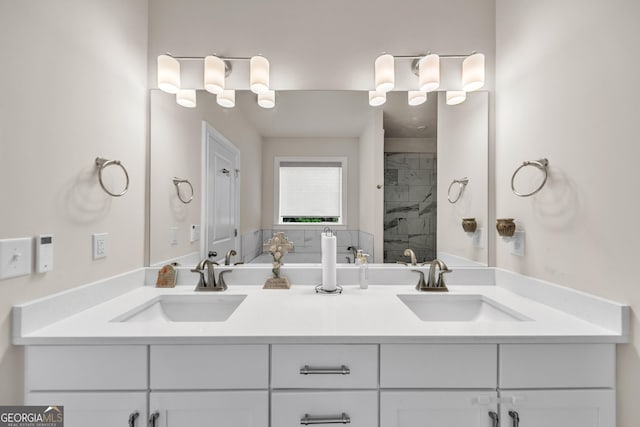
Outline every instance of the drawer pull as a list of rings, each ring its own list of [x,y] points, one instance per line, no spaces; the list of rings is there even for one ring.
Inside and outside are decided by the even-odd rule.
[[[308,413],[300,420],[300,424],[303,425],[331,424],[349,424],[351,421],[350,417],[344,412],[340,416],[332,417],[310,417]]]
[[[350,370],[347,366],[343,365],[339,368],[317,368],[311,367],[308,365],[303,366],[305,367],[300,368],[300,374],[302,375],[327,374],[331,374],[346,375],[350,374]]]
[[[140,415],[138,411],[134,411],[136,412],[131,413],[129,417],[129,427],[135,427],[135,425],[136,421],[139,416]]]
[[[149,427],[156,427],[156,422],[160,415],[161,414],[157,411],[150,415],[149,420]]]
[[[489,411],[488,414],[492,421],[492,427],[498,427],[499,425],[499,417],[497,413],[493,411]]]
[[[512,419],[512,426],[515,427],[519,427],[519,416],[518,412],[514,411],[509,411],[508,414]]]

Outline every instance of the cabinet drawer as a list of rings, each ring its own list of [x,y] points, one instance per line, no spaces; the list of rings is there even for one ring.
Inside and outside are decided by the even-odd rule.
[[[25,352],[25,391],[45,390],[49,391],[66,390],[147,390],[147,346],[67,346],[27,346]]]
[[[155,390],[166,389],[255,389],[268,388],[268,345],[152,345],[150,353],[151,388]]]
[[[400,345],[382,345],[380,353],[381,362],[380,379],[381,388],[495,388],[497,384],[497,345],[453,344],[442,345],[436,344],[402,344]]]
[[[509,344],[500,346],[500,388],[562,388],[615,387],[615,345],[611,344]]]
[[[279,427],[297,427],[304,425],[303,418],[312,421],[326,421],[319,424],[328,424],[328,421],[335,421],[331,424],[343,424],[347,422],[352,427],[369,427],[378,425],[378,399],[376,391],[337,391],[311,392],[300,391],[296,392],[272,392],[272,402],[271,425]],[[343,418],[345,422],[337,422]]]
[[[272,388],[377,388],[378,354],[377,345],[272,345]]]

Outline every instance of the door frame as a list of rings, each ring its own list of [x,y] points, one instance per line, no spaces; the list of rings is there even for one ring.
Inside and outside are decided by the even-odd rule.
[[[234,246],[238,252],[238,257],[242,259],[242,249],[238,244],[240,231],[240,170],[241,154],[240,150],[221,133],[203,119],[202,125],[201,176],[202,199],[201,204],[201,233],[200,237],[201,243],[200,248],[203,259],[207,257],[208,245],[207,239],[209,226],[207,213],[209,197],[215,197],[214,190],[208,187],[209,178],[209,158],[212,150],[214,150],[215,144],[210,147],[208,142],[210,136],[218,143],[224,146],[236,154],[235,173],[236,180],[235,185],[235,221],[237,233],[234,233]],[[218,254],[217,258],[223,258],[226,254]]]

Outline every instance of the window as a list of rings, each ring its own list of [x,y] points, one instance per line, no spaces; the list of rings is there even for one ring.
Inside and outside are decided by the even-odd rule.
[[[346,158],[291,158],[281,157],[276,159],[275,169],[276,187],[276,198],[275,203],[277,224],[331,224],[338,225],[345,224],[344,206],[346,199],[346,183],[344,178],[346,169]]]

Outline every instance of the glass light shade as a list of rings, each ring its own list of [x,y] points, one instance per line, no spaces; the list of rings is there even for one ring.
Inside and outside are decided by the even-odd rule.
[[[261,56],[253,56],[250,60],[250,88],[252,92],[259,94],[269,90],[269,67],[270,69],[269,61],[265,58]]]
[[[438,55],[434,54],[430,54],[421,59],[419,63],[419,87],[422,92],[431,92],[438,88],[440,84],[440,59]]]
[[[180,87],[180,63],[174,58],[168,55],[159,55],[157,59],[157,73],[158,87],[163,91],[172,94],[177,94]]]
[[[426,92],[418,91],[408,91],[408,104],[411,106],[417,106],[423,104],[427,99],[427,94]]]
[[[176,102],[180,105],[184,107],[191,108],[195,108],[197,104],[196,103],[196,89],[180,89],[176,95]]]
[[[275,107],[275,91],[273,90],[268,90],[264,92],[259,94],[258,93],[257,99],[258,97],[258,105],[263,108],[271,108]]]
[[[460,104],[466,100],[466,92],[464,91],[447,91],[446,94],[446,101],[447,105],[456,105]]]
[[[463,89],[468,92],[477,90],[484,86],[485,80],[485,56],[480,53],[476,53],[465,58],[462,65],[462,81]]]
[[[394,87],[395,80],[394,61],[394,57],[389,54],[382,54],[375,61],[375,83],[376,91],[381,92],[386,92],[391,91]]]
[[[382,105],[386,102],[386,92],[373,91],[369,91],[369,105],[374,107]]]
[[[235,90],[224,90],[223,92],[217,95],[217,103],[221,106],[225,108],[233,108],[235,105]]]
[[[204,86],[207,91],[214,94],[220,94],[225,88],[225,64],[223,60],[215,56],[206,56],[204,60]]]

